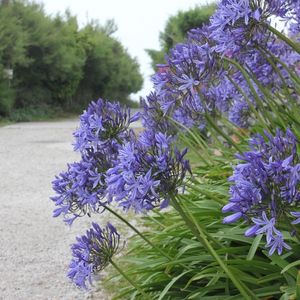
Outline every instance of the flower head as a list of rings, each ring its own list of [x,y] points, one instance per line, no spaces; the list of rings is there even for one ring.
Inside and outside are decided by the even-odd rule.
[[[175,100],[170,97],[168,101],[162,101],[160,95],[159,97],[157,93],[153,92],[145,98],[141,100],[141,105],[143,109],[141,116],[143,127],[148,130],[159,131],[170,134],[175,134],[177,131],[176,127],[172,123],[167,117],[170,111],[172,111],[175,104]]]
[[[279,17],[285,19],[289,19],[296,14],[295,9],[297,5],[295,5],[298,0],[294,1],[292,0],[268,0],[264,1],[256,0],[221,0],[215,13],[211,19],[211,23],[209,27],[211,31],[211,36],[216,42],[215,50],[224,54],[229,51],[232,53],[238,53],[241,49],[246,47],[254,41],[264,44],[267,40],[267,25],[271,22],[270,17]]]
[[[230,199],[228,204],[223,207],[223,213],[231,212],[234,214],[225,218],[224,221],[229,222],[233,222],[242,217],[254,225],[248,229],[245,234],[249,236],[256,234],[264,234],[266,237],[267,245],[270,249],[270,255],[276,251],[281,254],[283,248],[290,249],[288,245],[284,242],[282,234],[280,230],[282,224],[289,226],[291,233],[293,230],[291,224],[298,224],[300,214],[296,211],[300,206],[300,158],[297,154],[296,148],[298,143],[293,133],[289,129],[284,133],[278,129],[274,137],[265,131],[265,137],[258,135],[250,140],[250,146],[252,151],[247,152],[237,156],[242,162],[235,167],[233,175],[229,179],[233,184],[230,189]]]
[[[142,212],[150,210],[159,205],[165,206],[171,193],[176,193],[183,184],[183,180],[187,171],[189,171],[189,166],[188,161],[184,159],[187,150],[181,152],[172,147],[172,138],[160,132],[156,133],[152,131],[144,131],[137,139],[127,143],[120,148],[117,163],[107,173],[108,196],[118,202],[126,210],[132,208],[137,212]]]
[[[94,222],[91,229],[87,231],[85,236],[77,237],[77,242],[71,246],[73,258],[69,267],[69,271],[67,275],[78,287],[87,288],[86,282],[92,283],[92,275],[101,271],[108,265],[114,254],[118,251],[120,236],[115,227],[109,223],[107,223],[106,227],[102,228]]]
[[[54,218],[62,214],[66,223],[70,225],[78,217],[86,215],[90,216],[91,212],[103,212],[103,205],[107,204],[106,195],[106,171],[111,168],[118,154],[118,150],[122,144],[129,140],[132,134],[129,128],[130,123],[136,121],[139,117],[138,113],[130,118],[130,111],[123,108],[118,103],[111,103],[100,99],[96,102],[92,102],[80,118],[80,127],[73,133],[76,139],[75,150],[80,150],[81,156],[81,161],[74,163],[68,165],[68,170],[59,174],[52,183],[56,195],[51,198],[57,207],[54,211]]]

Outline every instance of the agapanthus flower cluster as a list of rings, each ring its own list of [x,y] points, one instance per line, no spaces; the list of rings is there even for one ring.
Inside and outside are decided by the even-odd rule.
[[[120,150],[115,166],[107,172],[107,177],[108,193],[110,198],[116,201],[126,210],[132,208],[137,212],[144,212],[158,206],[162,208],[168,205],[171,195],[175,195],[183,185],[183,181],[186,174],[190,170],[188,161],[184,159],[187,149],[181,152],[174,147],[172,137],[166,135],[160,132],[145,131],[136,139],[124,144]]]
[[[106,196],[107,192],[106,177],[107,170],[111,168],[118,154],[119,148],[125,143],[130,140],[133,134],[128,126],[137,119],[138,115],[130,116],[130,111],[121,107],[120,104],[110,102],[100,99],[96,102],[92,102],[80,118],[80,125],[74,134],[76,140],[74,149],[80,151],[81,155],[81,161],[68,165],[68,170],[59,174],[53,182],[53,188],[56,194],[52,199],[57,207],[54,211],[54,216],[64,215],[64,221],[70,225],[76,218],[94,212],[98,213],[103,211],[103,206],[107,203]]]
[[[158,115],[163,115],[166,119],[171,118],[185,127],[197,127],[201,130],[207,125],[206,114],[216,118],[221,114],[240,127],[246,128],[253,123],[253,115],[249,103],[254,110],[259,109],[253,90],[260,97],[263,104],[267,110],[266,96],[254,80],[251,80],[252,90],[240,71],[225,59],[233,59],[239,63],[249,75],[254,77],[264,88],[280,95],[283,89],[288,90],[293,97],[294,83],[286,70],[280,62],[276,61],[274,57],[296,73],[300,74],[300,56],[289,46],[268,30],[272,17],[290,22],[290,27],[295,38],[298,31],[296,26],[299,22],[299,0],[284,1],[278,0],[273,1],[239,0],[224,0],[219,3],[218,7],[209,24],[201,28],[192,29],[188,34],[185,42],[176,45],[166,56],[166,64],[158,66],[158,71],[153,77],[156,104],[151,102]],[[242,88],[242,94],[237,87]]]
[[[113,256],[118,252],[119,248],[120,236],[115,227],[109,223],[107,223],[106,227],[102,228],[94,222],[91,229],[87,230],[86,235],[76,238],[77,242],[71,246],[73,258],[70,264],[69,269],[68,276],[78,287],[86,289],[87,287],[87,283],[92,284],[93,274],[96,274],[105,268],[110,262]]]
[[[174,47],[167,56],[164,68],[160,67],[158,72],[153,77],[153,81],[157,100],[164,115],[169,117],[189,128],[195,126],[201,129],[205,126],[205,121],[204,114],[207,112],[212,113],[215,107],[215,103],[207,88],[207,84],[211,79],[211,74],[219,71],[215,67],[215,60],[212,54],[212,50],[206,40],[207,32],[197,35],[201,38],[201,42],[195,43],[191,40],[185,43],[179,44]]]
[[[52,199],[57,207],[54,211],[54,218],[62,214],[66,223],[70,225],[76,218],[93,213],[101,213],[114,199],[126,210],[132,208],[137,212],[144,212],[158,206],[162,208],[168,205],[169,197],[176,194],[182,186],[186,172],[190,170],[188,161],[184,159],[187,149],[181,152],[173,146],[174,138],[153,130],[146,130],[138,136],[129,128],[130,123],[137,119],[137,115],[130,117],[130,112],[121,108],[118,104],[111,103],[101,100],[97,102],[92,102],[88,109],[81,117],[80,127],[74,134],[76,139],[75,150],[79,150],[81,155],[80,161],[68,165],[67,171],[60,173],[53,182],[53,188],[56,194]],[[68,275],[76,285],[83,288],[87,288],[87,282],[91,283],[93,274],[98,272],[105,268],[119,248],[119,235],[114,227],[109,223],[102,230],[99,225],[93,223],[93,227],[83,236],[77,238],[77,242],[72,247],[73,258]],[[152,109],[150,98],[147,104],[145,101],[145,110],[149,115],[149,119],[143,117],[143,122],[160,128],[166,131],[172,131],[172,126],[166,123],[154,124],[157,117]]]
[[[290,249],[290,247],[284,240],[282,228],[288,228],[291,234],[295,234],[293,224],[300,224],[300,158],[297,152],[298,141],[292,131],[288,129],[285,133],[277,129],[275,137],[266,132],[264,137],[258,134],[249,141],[251,151],[236,156],[242,161],[234,169],[233,175],[229,179],[233,184],[230,189],[230,199],[228,204],[223,207],[223,212],[232,214],[224,218],[224,223],[231,223],[243,218],[252,225],[247,230],[244,235],[249,236],[263,234],[266,236],[266,247],[269,248],[269,254],[271,255],[276,251],[281,255],[283,248]]]
[[[269,31],[268,27],[271,23],[272,18],[276,18],[284,21],[295,19],[300,2],[292,0],[288,1],[278,0],[273,1],[239,0],[225,0],[220,2],[217,11],[211,19],[211,23],[209,26],[211,32],[210,36],[214,43],[213,49],[222,56],[232,58],[239,63],[248,73],[250,77],[254,77],[263,87],[280,94],[284,88],[288,87],[291,96],[294,86],[290,76],[279,62],[274,60],[274,58],[282,62],[291,70],[298,72],[297,66],[300,61],[300,55],[295,52],[292,48]],[[249,84],[245,82],[244,76],[232,66],[226,70],[226,76],[231,78],[236,85],[240,86],[251,102],[253,106],[257,109],[257,104],[252,93],[249,89]],[[233,97],[231,103],[228,114],[232,115],[237,112],[242,112],[242,107],[250,106],[244,99],[242,103]],[[263,102],[265,101],[265,95],[256,84],[252,82],[253,87]],[[231,120],[239,126],[246,127],[241,124],[249,123],[232,117]],[[243,98],[240,92],[233,94],[239,94],[239,98]],[[248,114],[248,119],[250,119],[251,114]]]

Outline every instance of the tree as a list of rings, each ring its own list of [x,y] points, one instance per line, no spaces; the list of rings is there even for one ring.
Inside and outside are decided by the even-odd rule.
[[[84,52],[77,46],[77,31],[78,31],[76,18],[71,16],[68,12],[63,16],[58,15],[53,19],[48,16],[46,16],[42,5],[31,3],[16,2],[14,5],[14,16],[19,19],[22,27],[22,31],[28,35],[28,40],[26,46],[26,55],[30,62],[28,65],[16,65],[16,79],[17,105],[22,106],[30,104],[38,105],[41,101],[51,105],[61,105],[68,101],[68,99],[74,95],[82,75],[82,68],[84,64],[85,58]]]
[[[161,50],[148,49],[146,50],[148,54],[152,60],[152,66],[155,71],[156,69],[156,64],[163,63],[165,55],[174,45],[180,42],[183,42],[186,37],[187,32],[191,29],[196,28],[202,27],[203,25],[208,23],[210,18],[214,12],[216,8],[216,4],[212,4],[208,5],[202,6],[197,6],[191,10],[185,11],[179,11],[175,16],[171,16],[168,20],[166,25],[164,31],[160,33],[160,40]]]
[[[109,20],[102,26],[96,21],[92,21],[82,29],[78,28],[77,19],[67,11],[62,15],[51,17],[46,14],[42,5],[24,0],[13,0],[7,5],[0,5],[0,115],[9,115],[12,109],[41,108],[62,108],[69,111],[78,111],[84,109],[87,103],[93,99],[101,97],[122,101],[126,101],[131,93],[137,92],[142,87],[142,77],[136,60],[129,55],[120,42],[113,37],[117,27],[113,20]],[[6,74],[9,74],[12,69],[14,73],[13,80],[8,80]]]
[[[84,27],[79,33],[79,37],[80,43],[86,54],[86,59],[84,67],[84,75],[79,85],[76,95],[77,98],[76,103],[83,103],[87,104],[87,101],[101,97],[120,101],[120,102],[128,100],[129,93],[137,92],[142,86],[143,81],[139,70],[139,66],[136,59],[131,58],[120,42],[108,35],[106,29],[104,30],[98,23],[92,22]]]
[[[15,103],[15,92],[12,86],[11,81],[8,75],[8,71],[13,71],[16,65],[28,65],[29,61],[26,55],[25,45],[26,45],[28,38],[27,34],[23,32],[20,22],[13,14],[13,7],[3,2],[0,8],[0,81],[0,115],[8,115],[11,111]]]

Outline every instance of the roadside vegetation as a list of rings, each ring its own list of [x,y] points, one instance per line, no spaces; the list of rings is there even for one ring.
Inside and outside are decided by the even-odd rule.
[[[129,105],[135,104],[130,100],[130,94],[140,90],[143,82],[136,59],[131,57],[123,46],[113,35],[117,31],[117,26],[112,20],[102,25],[96,20],[91,21],[81,28],[78,25],[77,19],[67,11],[62,15],[50,16],[46,14],[43,5],[24,0],[18,1],[3,1],[0,7],[0,118],[18,121],[25,121],[51,118],[81,112],[92,99],[97,99],[101,96],[110,98]]]
[[[187,32],[194,28],[201,27],[208,24],[210,18],[213,14],[216,8],[216,3],[206,5],[200,5],[193,8],[189,10],[184,11],[180,11],[175,15],[171,16],[168,20],[163,31],[160,34],[159,39],[161,48],[160,50],[150,49],[145,50],[151,58],[152,62],[152,67],[155,72],[158,64],[163,64],[165,60],[165,57],[170,50],[172,48],[177,44],[183,42],[187,37]]]

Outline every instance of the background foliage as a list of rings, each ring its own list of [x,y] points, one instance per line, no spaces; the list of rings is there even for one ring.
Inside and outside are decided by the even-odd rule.
[[[191,29],[201,27],[209,22],[209,19],[213,14],[216,8],[216,4],[210,4],[203,6],[197,6],[194,8],[187,11],[180,11],[175,15],[169,18],[163,31],[161,32],[159,37],[161,48],[160,50],[148,49],[146,50],[148,54],[152,60],[152,68],[156,71],[156,65],[164,63],[165,59],[165,54],[169,52],[170,49],[178,43],[184,41],[186,37],[187,32]]]
[[[46,15],[42,5],[25,1],[10,1],[8,5],[0,5],[0,116],[10,116],[18,120],[33,116],[30,111],[42,111],[45,115],[62,110],[69,112],[75,112],[83,110],[89,100],[109,96],[116,100],[128,103],[130,94],[138,91],[142,85],[142,79],[137,61],[129,55],[126,49],[112,35],[117,29],[113,21],[109,21],[105,25],[101,25],[93,20],[82,28],[78,27],[77,19],[67,11],[64,15],[57,15],[53,17]],[[7,68],[14,71],[13,79],[8,79],[6,73]]]

